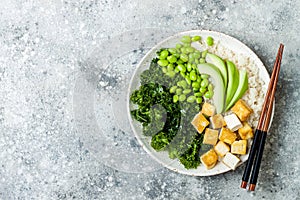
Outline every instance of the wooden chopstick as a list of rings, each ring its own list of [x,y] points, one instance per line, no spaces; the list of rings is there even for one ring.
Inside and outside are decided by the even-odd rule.
[[[264,102],[258,125],[256,129],[254,138],[251,147],[248,159],[244,173],[242,178],[242,182],[241,187],[246,189],[251,171],[254,159],[255,157],[255,160],[250,182],[249,190],[254,191],[257,180],[258,174],[263,152],[264,146],[269,125],[271,117],[276,87],[277,82],[281,63],[283,48],[285,47],[281,44],[280,44],[274,65],[274,66],[270,81]]]

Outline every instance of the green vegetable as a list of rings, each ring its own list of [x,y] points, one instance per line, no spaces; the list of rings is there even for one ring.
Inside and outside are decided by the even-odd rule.
[[[166,59],[169,53],[167,50],[164,50],[160,52],[160,54],[159,58],[162,60]]]
[[[160,66],[165,67],[170,63],[166,60],[160,60],[157,62]]]
[[[179,101],[182,102],[186,100],[186,95],[182,94],[179,96]]]
[[[213,95],[213,91],[208,91],[206,92],[205,92],[204,96],[207,98],[211,98]]]
[[[186,43],[190,43],[191,41],[191,40],[190,36],[183,36],[181,40],[181,42]]]
[[[180,72],[186,72],[186,67],[182,64],[178,64],[178,66],[177,66]]]
[[[193,38],[192,36],[192,41],[196,42],[194,41],[200,41],[201,39],[201,37],[199,36],[194,36]]]
[[[173,159],[178,158],[181,163],[188,169],[197,167],[200,163],[199,151],[203,140],[203,134],[198,134],[194,127],[190,123],[195,115],[199,112],[203,94],[198,91],[202,82],[197,66],[192,61],[198,60],[200,56],[200,52],[192,48],[190,44],[191,40],[198,41],[199,38],[194,39],[188,36],[182,38],[183,45],[177,43],[176,48],[162,49],[157,52],[158,58],[153,59],[149,68],[141,73],[140,78],[141,86],[131,94],[130,101],[137,105],[137,109],[132,110],[131,114],[137,121],[141,122],[144,136],[151,136],[151,146],[158,151],[168,151],[169,157]]]
[[[207,87],[209,83],[207,78],[203,78],[201,82],[201,87]]]
[[[210,36],[208,36],[206,40],[206,42],[208,46],[212,46],[214,42],[213,38]]]
[[[173,55],[169,56],[168,55],[167,60],[171,63],[175,63],[177,60],[177,58]]]
[[[187,98],[187,102],[191,103],[195,101],[196,99],[196,97],[194,96],[190,96]]]

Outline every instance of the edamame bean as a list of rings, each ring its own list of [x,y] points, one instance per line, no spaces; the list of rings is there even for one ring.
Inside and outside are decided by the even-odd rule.
[[[169,48],[168,51],[172,54],[178,53],[176,49],[174,48]]]
[[[187,86],[187,85],[186,81],[182,80],[183,81],[178,81],[177,84],[177,86],[179,86],[185,89]]]
[[[196,97],[194,96],[190,96],[187,98],[187,102],[192,103],[196,100]]]
[[[174,95],[173,98],[173,102],[176,103],[179,99],[178,95]]]
[[[205,98],[211,98],[213,96],[213,92],[211,91],[207,91],[204,95]]]
[[[202,98],[198,97],[200,98],[196,98],[196,102],[199,104],[202,103]]]
[[[199,97],[201,97],[203,94],[199,92],[197,93],[195,93],[194,96]]]
[[[213,85],[211,84],[208,85],[208,90],[211,91],[213,91]]]
[[[196,73],[193,69],[193,72],[192,70],[189,76],[189,78],[193,81],[195,81],[197,78]]]
[[[180,54],[178,53],[174,53],[173,56],[176,56],[174,57],[179,58],[180,56]]]
[[[181,72],[185,73],[186,71],[186,67],[182,64],[178,64],[178,66],[177,66],[180,72]]]
[[[166,60],[159,60],[157,61],[158,65],[159,65],[163,67],[165,67],[170,63]]]
[[[201,56],[200,52],[198,51],[199,52],[194,52],[193,54],[195,59],[199,59]]]
[[[182,47],[180,50],[181,53],[187,54],[188,53],[185,47]]]
[[[190,36],[184,36],[181,38],[181,42],[186,43],[190,43],[191,41],[191,40]]]
[[[189,56],[189,62],[191,58],[192,59],[194,60],[195,58],[193,53],[191,53],[187,56]]]
[[[196,81],[200,84],[201,82],[201,78],[198,76]]]
[[[199,60],[197,59],[196,59],[193,61],[197,64],[199,64]]]
[[[183,94],[188,94],[193,90],[189,89],[185,89],[184,91],[183,89]]]
[[[194,36],[192,37],[192,41],[196,42],[194,41],[200,41],[201,40],[201,36]]]
[[[199,63],[203,64],[204,62],[205,64],[205,59],[204,58],[200,58],[199,61]]]
[[[201,57],[204,58],[205,58],[208,52],[207,50],[206,50],[202,52]]]
[[[179,72],[179,70],[177,66],[176,66],[174,71],[177,73]]]
[[[192,85],[193,88],[195,88],[199,89],[200,87],[200,83],[198,82],[193,82]]]
[[[194,48],[190,46],[191,47],[186,47],[187,52],[192,53],[195,51],[195,48]]]
[[[210,36],[208,36],[206,40],[206,42],[208,46],[212,46],[214,42],[214,39]]]
[[[169,54],[170,53],[166,50],[164,50],[160,52],[160,54],[159,58],[163,60],[166,59]]]
[[[176,90],[176,94],[179,95],[182,93],[182,89],[181,88],[177,88]]]
[[[168,71],[173,71],[174,69],[174,65],[170,63],[169,65],[168,63],[167,70]]]
[[[187,63],[187,70],[189,73],[192,69],[192,64],[191,63]]]
[[[189,77],[185,77],[185,79],[188,85],[191,85],[191,81]]]
[[[186,76],[187,75],[183,72],[180,72],[181,75],[184,79]]]
[[[196,69],[197,67],[197,65],[196,64],[192,64],[192,69]]]
[[[191,47],[191,43],[183,43],[183,46],[186,47]]]
[[[175,63],[177,60],[177,58],[173,55],[169,56],[168,55],[167,60],[171,63]]]
[[[179,101],[182,102],[185,100],[186,100],[186,95],[182,94],[179,96]]]
[[[183,46],[180,44],[176,44],[176,48],[179,49]]]
[[[200,78],[201,77],[203,79],[208,79],[209,77],[209,75],[205,74],[201,74]]]
[[[181,53],[180,58],[183,62],[187,62],[189,58],[186,54],[182,54]]]
[[[199,91],[203,94],[204,93],[207,91],[206,87],[200,87]]]
[[[183,64],[184,62],[180,59],[178,59],[176,63],[179,64]]]
[[[209,83],[208,80],[209,79],[203,79],[201,82],[201,87],[207,87]]]
[[[169,91],[171,93],[175,93],[177,88],[176,84],[175,86],[172,86]]]

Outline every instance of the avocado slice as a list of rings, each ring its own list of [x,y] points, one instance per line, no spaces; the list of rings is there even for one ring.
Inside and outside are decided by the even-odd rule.
[[[212,98],[214,103],[214,105],[216,108],[216,112],[218,113],[222,113],[224,109],[225,105],[225,88],[224,83],[221,72],[220,71],[215,65],[208,63],[198,64],[198,69],[200,73],[201,74],[205,74],[209,75],[212,79],[214,87],[214,94]]]
[[[226,104],[225,102],[226,108],[228,106],[238,87],[239,83],[239,72],[234,63],[228,60],[226,60],[226,63],[228,71],[228,86],[226,92]],[[227,109],[226,110],[227,112]]]
[[[226,105],[226,110],[230,109],[236,102],[237,101],[243,96],[248,89],[248,76],[246,70],[240,70],[239,77],[239,84],[237,89],[233,97],[228,105],[227,107]]]
[[[220,71],[222,75],[224,83],[225,89],[227,88],[228,79],[228,75],[226,66],[224,61],[223,60],[223,59],[216,55],[211,53],[207,53],[206,58],[206,62],[209,63],[210,63],[216,66]]]

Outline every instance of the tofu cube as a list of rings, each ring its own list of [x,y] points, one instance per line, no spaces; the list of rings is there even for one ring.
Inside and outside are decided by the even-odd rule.
[[[219,140],[224,142],[228,144],[232,144],[236,139],[237,137],[235,133],[231,131],[227,128],[223,127],[221,130],[219,137]]]
[[[203,142],[204,144],[208,144],[215,145],[217,143],[218,139],[218,135],[219,131],[217,130],[209,129],[211,128],[206,128],[205,131]]]
[[[241,139],[246,140],[252,138],[253,138],[253,130],[250,125],[247,122],[243,122],[243,127],[239,129],[238,128],[238,133],[241,138]]]
[[[225,115],[224,119],[226,123],[228,128],[232,131],[234,132],[235,131],[244,126],[242,124],[236,115],[235,114],[231,114],[226,116]]]
[[[215,113],[215,107],[212,105],[206,102],[202,105],[202,109],[201,111],[204,115],[209,116],[213,116]]]
[[[220,114],[215,114],[217,115],[212,115],[214,116],[210,117],[210,122],[212,126],[213,129],[218,129],[224,127],[222,126],[226,126],[226,124],[222,115]]]
[[[224,157],[225,154],[230,151],[230,147],[222,141],[219,141],[214,147],[215,152],[221,157]]]
[[[236,154],[244,155],[246,154],[247,144],[247,140],[238,140],[240,141],[236,141],[232,143],[231,148],[231,153]]]
[[[235,113],[241,121],[246,121],[250,115],[253,111],[241,98],[240,101],[239,99],[231,109],[231,111]]]
[[[234,170],[240,161],[240,159],[236,156],[232,154],[229,152],[228,151],[222,161],[224,164],[233,170]]]
[[[209,122],[201,112],[197,114],[194,118],[192,122],[191,122],[194,127],[196,128],[199,133],[202,133],[204,130],[209,124]]]
[[[202,155],[200,158],[201,161],[204,166],[208,169],[210,169],[214,167],[218,160],[218,156],[217,155],[213,149],[210,150]]]

